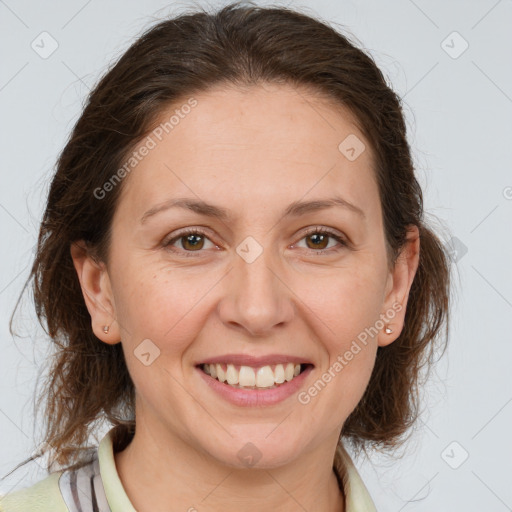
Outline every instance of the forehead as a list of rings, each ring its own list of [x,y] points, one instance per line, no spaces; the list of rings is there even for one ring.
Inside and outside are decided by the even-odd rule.
[[[262,207],[262,200],[268,205],[315,198],[336,192],[366,211],[375,209],[378,196],[372,165],[372,155],[368,142],[356,125],[354,117],[348,110],[306,90],[286,85],[266,84],[241,88],[229,87],[218,87],[193,96],[193,102],[186,98],[163,111],[152,132],[135,148],[135,153],[144,145],[151,145],[151,149],[139,161],[125,183],[123,194],[130,197],[131,208],[138,211],[175,196],[195,196],[202,199],[210,198],[229,199],[233,208]]]

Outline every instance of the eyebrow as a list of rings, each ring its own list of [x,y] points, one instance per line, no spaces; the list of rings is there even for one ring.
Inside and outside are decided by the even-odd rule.
[[[230,217],[230,213],[227,209],[192,198],[183,197],[169,200],[154,207],[145,212],[140,221],[142,225],[149,217],[172,208],[183,208],[194,212],[198,214],[218,219],[222,221],[229,221]],[[367,218],[362,209],[339,196],[335,196],[330,198],[307,201],[296,201],[290,204],[284,212],[283,217],[297,217],[309,213],[329,208],[340,207],[348,210],[356,214],[363,219]]]

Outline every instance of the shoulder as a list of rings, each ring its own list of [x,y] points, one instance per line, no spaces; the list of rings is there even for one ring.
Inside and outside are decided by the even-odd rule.
[[[52,473],[42,480],[29,487],[12,492],[0,497],[0,512],[61,512],[78,511],[91,512],[95,510],[109,510],[115,506],[119,510],[135,512],[127,497],[117,474],[113,452],[112,438],[115,428],[105,435],[98,447],[91,450],[90,456],[84,457],[81,464]],[[104,480],[107,486],[109,500],[105,491]]]
[[[52,473],[47,477],[31,486],[0,496],[0,512],[67,512],[68,509],[62,497],[59,487],[59,481],[62,471]]]

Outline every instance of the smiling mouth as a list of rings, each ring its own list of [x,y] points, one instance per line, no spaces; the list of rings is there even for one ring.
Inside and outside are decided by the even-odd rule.
[[[286,363],[256,367],[249,366],[217,363],[218,364],[201,364],[197,366],[206,374],[220,382],[237,389],[251,389],[256,390],[277,388],[289,382],[313,365],[308,363],[302,364]]]

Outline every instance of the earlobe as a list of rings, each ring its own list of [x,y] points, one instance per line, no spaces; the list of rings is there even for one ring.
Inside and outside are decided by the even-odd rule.
[[[384,327],[378,335],[378,346],[382,347],[386,346],[390,344],[398,338],[400,333],[396,328],[397,322],[396,317],[388,323],[386,323]]]
[[[102,341],[109,344],[117,344],[120,340],[119,328],[116,321],[115,308],[108,272],[106,266],[103,262],[99,262],[93,257],[83,241],[72,243],[70,249],[73,262],[79,281],[85,303],[91,317],[91,323],[94,335]]]
[[[408,298],[411,287],[419,265],[420,243],[419,230],[417,226],[413,225],[408,227],[407,240],[397,260],[394,268],[390,277],[392,285],[389,288],[384,304],[384,311],[381,316],[384,322],[384,326],[378,336],[378,345],[382,347],[390,344],[398,338],[403,329]]]

